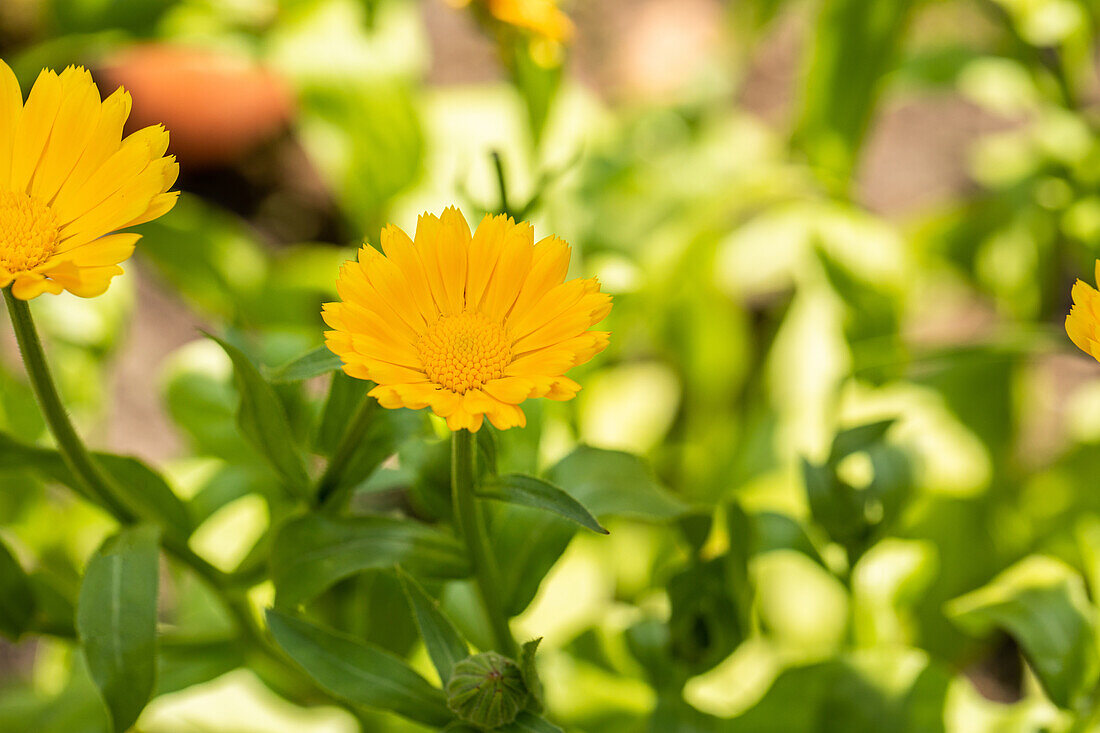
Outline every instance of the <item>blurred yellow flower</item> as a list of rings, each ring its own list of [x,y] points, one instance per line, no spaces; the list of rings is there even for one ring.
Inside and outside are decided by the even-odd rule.
[[[161,125],[144,128],[123,139],[122,130],[131,108],[131,97],[121,88],[104,101],[87,70],[71,66],[59,74],[43,69],[24,104],[19,84],[9,67],[0,60],[0,287],[11,285],[13,296],[27,301],[45,292],[57,294],[64,290],[85,298],[102,294],[122,268],[118,264],[130,257],[140,234],[115,232],[159,217],[171,209],[179,194],[167,192],[179,173],[174,156],[164,156],[168,143],[168,133]]]
[[[325,304],[322,317],[333,330],[326,332],[328,348],[343,359],[346,374],[378,383],[371,393],[384,408],[430,408],[453,429],[479,430],[485,416],[500,430],[527,423],[519,404],[529,398],[571,399],[581,387],[563,373],[589,360],[607,346],[609,333],[587,330],[607,316],[611,308],[611,296],[601,293],[596,278],[565,281],[571,255],[569,245],[552,235],[534,243],[532,225],[503,216],[486,216],[473,234],[459,210],[449,207],[438,217],[426,213],[419,218],[414,240],[390,224],[381,234],[382,254],[368,245],[361,248],[358,259],[342,266],[336,286],[343,302]]]
[[[496,20],[522,30],[530,32],[546,40],[561,44],[567,43],[573,35],[574,27],[570,19],[558,6],[557,0],[478,0],[488,12]],[[471,0],[449,0],[453,6],[460,7],[471,4]]]
[[[1097,331],[1100,324],[1100,292],[1080,279],[1072,287],[1072,296],[1073,304],[1065,322],[1066,331],[1074,344],[1100,362],[1100,336]],[[1096,261],[1095,277],[1100,281],[1100,260]]]

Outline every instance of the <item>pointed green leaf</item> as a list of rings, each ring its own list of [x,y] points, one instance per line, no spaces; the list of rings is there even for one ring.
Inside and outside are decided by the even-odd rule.
[[[418,582],[398,567],[398,576],[413,612],[427,651],[444,685],[449,681],[454,664],[469,656],[469,647],[451,622],[441,610],[438,602],[427,594]]]
[[[330,351],[326,346],[322,345],[273,369],[265,371],[269,381],[273,383],[286,383],[306,380],[338,370],[342,368],[342,360]]]
[[[553,512],[597,533],[604,534],[608,533],[582,504],[557,486],[536,477],[520,474],[507,474],[486,479],[476,492],[483,498],[512,503]]]
[[[687,512],[688,507],[659,483],[650,468],[637,456],[624,452],[580,446],[556,465],[550,472],[549,479],[586,507],[596,517],[621,516],[654,521],[663,521],[676,518]]]
[[[89,563],[81,588],[77,614],[77,628],[91,676],[105,701],[116,731],[120,733],[129,729],[137,719],[153,692],[156,672],[156,623],[158,588],[158,529],[149,525],[141,525],[122,530],[104,543]]]
[[[338,518],[316,514],[311,514],[289,522],[279,532],[274,543],[271,559],[272,576],[277,592],[277,602],[280,607],[297,605],[317,595],[341,579],[368,569],[392,568],[397,563],[416,575],[439,578],[460,578],[469,575],[464,547],[454,537],[418,522],[389,517]]]
[[[28,577],[5,543],[0,540],[0,633],[15,642],[28,629],[35,611],[35,597]]]
[[[536,663],[536,651],[543,637],[539,637],[523,644],[521,652],[520,666],[522,675],[530,697],[528,707],[535,712],[541,712],[543,708],[543,697],[544,693],[543,686],[538,674]]]
[[[453,720],[453,716],[446,706],[443,692],[433,687],[401,659],[385,651],[369,646],[354,638],[326,630],[275,610],[268,610],[267,617],[271,632],[280,647],[308,674],[328,691],[354,704],[392,711],[407,718],[430,726],[441,727]]]
[[[220,345],[233,362],[236,381],[240,396],[238,415],[238,424],[246,436],[282,477],[286,480],[288,487],[300,496],[307,496],[309,480],[284,408],[273,388],[263,377],[245,354],[234,346],[215,336],[208,334],[210,338]]]

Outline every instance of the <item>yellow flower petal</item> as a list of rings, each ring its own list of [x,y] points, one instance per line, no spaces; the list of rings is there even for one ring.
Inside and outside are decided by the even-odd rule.
[[[22,95],[16,78],[8,65],[0,58],[0,191],[9,190],[11,175],[11,165],[14,146],[15,131],[23,105]]]

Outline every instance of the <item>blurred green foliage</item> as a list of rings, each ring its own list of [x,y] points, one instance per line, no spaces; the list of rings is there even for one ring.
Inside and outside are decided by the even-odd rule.
[[[572,375],[585,386],[575,402],[527,406],[528,428],[481,435],[481,467],[525,500],[492,502],[487,524],[519,638],[537,638],[544,713],[525,712],[504,730],[721,733],[728,731],[1085,731],[1100,728],[1100,497],[1100,375],[1060,332],[1071,283],[1100,258],[1100,113],[1096,57],[1100,12],[1090,0],[742,0],[722,4],[706,66],[668,91],[609,102],[578,82],[570,66],[542,65],[527,34],[476,16],[499,69],[488,83],[430,85],[432,14],[467,12],[409,0],[40,0],[20,3],[34,21],[0,6],[2,53],[26,87],[41,67],[96,62],[136,43],[183,43],[241,55],[276,71],[293,92],[296,107],[284,137],[252,152],[252,164],[288,144],[303,162],[291,175],[325,191],[330,241],[280,241],[257,214],[184,173],[180,205],[144,228],[137,263],[143,277],[224,337],[219,344],[198,335],[158,364],[160,399],[183,444],[178,456],[158,464],[102,455],[103,466],[129,487],[129,509],[236,579],[249,609],[272,607],[269,629],[301,674],[243,644],[231,608],[177,562],[161,565],[155,672],[80,649],[108,620],[89,612],[81,580],[115,563],[139,565],[155,592],[146,525],[118,534],[109,514],[61,487],[76,485],[54,450],[13,358],[0,368],[0,632],[14,643],[0,698],[0,730],[44,733],[100,733],[141,713],[136,731],[405,731],[433,729],[451,720],[440,688],[450,659],[491,638],[450,528],[449,452],[440,425],[421,413],[376,411],[336,492],[348,505],[344,515],[302,511],[311,473],[337,451],[365,386],[338,373],[323,351],[319,303],[333,297],[337,266],[390,220],[409,230],[419,212],[458,203],[470,219],[504,206],[574,245],[573,274],[596,274],[615,297],[610,350]],[[965,141],[964,182],[936,200],[892,209],[867,202],[875,134],[893,110],[918,103],[958,105],[992,131]],[[44,297],[34,303],[66,401],[88,429],[112,414],[110,379],[130,322],[147,304],[129,276],[96,301]],[[754,57],[795,26],[799,74],[779,124],[746,110],[744,88]],[[120,653],[148,661],[150,606],[127,604],[143,635]],[[937,145],[936,129],[895,147]],[[351,703],[337,711],[311,684]],[[96,689],[116,690],[105,708]],[[375,675],[351,678],[342,664]]]

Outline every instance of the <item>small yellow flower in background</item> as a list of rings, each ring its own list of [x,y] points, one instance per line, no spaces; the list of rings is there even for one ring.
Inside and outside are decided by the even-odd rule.
[[[168,132],[158,125],[142,129],[123,139],[123,127],[131,108],[131,97],[121,88],[103,101],[87,70],[69,66],[60,74],[43,69],[24,104],[19,84],[9,67],[0,60],[0,287],[11,285],[13,296],[27,301],[45,292],[57,294],[64,290],[85,298],[102,294],[122,269],[118,264],[130,257],[140,234],[112,233],[159,217],[173,207],[179,193],[167,193],[179,173],[174,156],[164,156],[168,143]]]
[[[333,330],[326,332],[328,348],[343,359],[346,374],[378,383],[371,393],[384,408],[430,408],[454,430],[479,430],[485,416],[499,430],[527,424],[519,404],[529,398],[572,399],[581,387],[563,373],[589,360],[607,346],[610,333],[587,330],[604,319],[611,309],[611,296],[601,293],[596,278],[565,281],[571,254],[570,246],[552,235],[534,243],[532,226],[503,216],[486,216],[473,234],[459,210],[449,207],[438,217],[426,213],[419,218],[414,240],[390,224],[381,234],[382,254],[368,245],[361,248],[357,261],[348,261],[341,269],[336,287],[343,302],[325,304],[322,317]]]
[[[558,6],[557,0],[479,0],[479,4],[483,6],[493,18],[501,22],[558,44],[565,44],[572,38],[574,27],[570,19]],[[448,0],[454,7],[461,7],[471,4],[471,0]]]
[[[1067,333],[1075,345],[1100,362],[1100,292],[1080,279],[1072,287],[1072,297],[1073,303],[1070,314],[1066,317],[1065,326]],[[1100,260],[1097,260],[1095,276],[1100,283]]]

